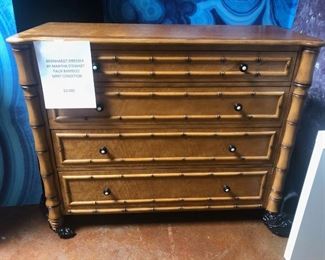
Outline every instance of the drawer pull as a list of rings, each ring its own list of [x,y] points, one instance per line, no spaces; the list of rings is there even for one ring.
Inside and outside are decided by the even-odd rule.
[[[105,188],[103,191],[103,193],[106,197],[107,196],[111,195],[111,190],[109,188]]]
[[[93,72],[94,71],[98,71],[99,69],[99,65],[97,63],[93,62],[92,65]]]
[[[104,155],[108,153],[108,151],[107,147],[102,147],[99,149],[99,153],[102,155]]]
[[[236,146],[232,145],[228,145],[230,146],[228,148],[229,152],[233,153],[236,152],[237,149]]]
[[[229,186],[228,185],[224,185],[223,188],[223,189],[225,193],[229,193],[231,190]]]
[[[96,108],[97,113],[98,112],[102,112],[104,109],[105,108],[101,105],[97,105]]]
[[[239,68],[241,72],[247,72],[248,70],[248,65],[244,63],[240,64],[240,67]]]
[[[235,103],[237,104],[234,104],[234,107],[235,111],[239,111],[237,112],[242,111],[243,107],[243,105],[239,103]]]

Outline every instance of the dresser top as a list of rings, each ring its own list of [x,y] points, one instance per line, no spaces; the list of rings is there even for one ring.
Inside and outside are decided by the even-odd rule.
[[[182,44],[233,44],[262,45],[301,45],[315,47],[325,46],[325,42],[319,39],[302,35],[298,33],[273,26],[234,26],[220,25],[208,26],[186,25],[160,25],[138,24],[120,24],[98,23],[47,23],[31,29],[30,29],[12,36],[7,39],[8,43],[23,43],[38,40],[52,40],[56,38],[74,40],[81,40],[86,39],[94,43],[114,43],[147,44],[173,44],[177,43]]]

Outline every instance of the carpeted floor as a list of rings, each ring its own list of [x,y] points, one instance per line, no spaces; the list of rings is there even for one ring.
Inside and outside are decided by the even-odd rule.
[[[260,212],[240,212],[240,218],[238,212],[220,212],[198,213],[116,215],[88,217],[81,216],[69,218],[68,222],[75,228],[77,235],[69,240],[62,240],[53,232],[49,229],[46,219],[37,206],[30,206],[26,207],[0,208],[0,260],[11,259],[15,260],[44,259],[137,259],[145,260],[150,259],[230,259],[261,260],[282,259],[287,239],[278,237],[269,232],[260,219]]]

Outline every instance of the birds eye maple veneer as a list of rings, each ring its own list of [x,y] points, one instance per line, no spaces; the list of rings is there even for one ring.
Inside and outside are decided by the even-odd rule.
[[[12,46],[18,67],[20,84],[23,88],[39,161],[48,211],[48,217],[51,228],[65,238],[73,236],[74,232],[63,224],[64,215],[144,212],[266,208],[265,222],[276,233],[281,234],[281,229],[287,225],[283,218],[278,213],[287,169],[304,98],[311,83],[314,66],[319,49],[324,45],[323,41],[271,26],[251,26],[241,27],[219,26],[48,23],[10,37],[8,41]],[[90,40],[93,64],[97,109],[45,109],[41,84],[33,47],[33,40]]]

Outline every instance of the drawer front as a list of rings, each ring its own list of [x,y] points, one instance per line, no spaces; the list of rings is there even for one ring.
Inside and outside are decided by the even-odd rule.
[[[234,132],[175,132],[153,133],[109,133],[102,131],[70,131],[53,131],[53,137],[57,162],[59,166],[71,166],[80,164],[89,165],[102,165],[114,163],[129,162],[137,163],[182,162],[215,161],[222,161],[226,163],[271,162],[272,157],[272,153],[276,131]]]
[[[295,63],[296,56],[296,52],[239,52],[233,51],[229,52],[209,51],[203,52],[195,51],[191,52],[173,51],[163,51],[159,52],[155,51],[124,51],[92,50],[95,75],[95,81],[126,81],[135,80],[146,81],[150,80],[155,81],[159,80],[170,81],[180,80],[181,81],[191,81],[195,80],[204,81],[209,80],[224,81],[228,80],[235,81],[290,81]]]
[[[64,172],[60,173],[60,178],[65,205],[67,209],[80,208],[92,208],[96,207],[104,209],[116,209],[121,208],[124,210],[128,208],[143,206],[154,207],[159,210],[159,206],[163,207],[176,206],[190,207],[194,205],[201,206],[236,205],[244,205],[252,202],[255,206],[261,206],[264,185],[266,176],[268,171],[219,172],[175,173],[143,174],[111,174],[96,172],[88,172],[76,175],[72,172]]]
[[[110,91],[97,93],[97,109],[60,109],[49,111],[49,116],[51,125],[54,129],[55,124],[67,124],[71,123],[85,126],[85,122],[91,122],[100,125],[106,125],[112,123],[134,122],[141,123],[159,123],[168,121],[189,122],[201,121],[214,122],[260,122],[277,122],[279,125],[282,114],[283,103],[286,96],[286,91],[254,91],[246,92],[239,89],[237,91],[207,92],[173,92],[169,91],[151,92],[112,92]]]

